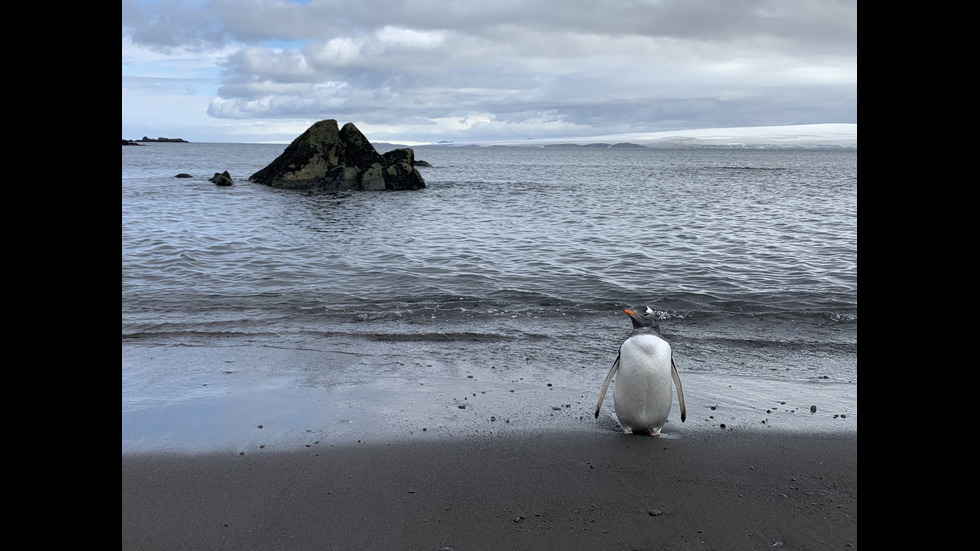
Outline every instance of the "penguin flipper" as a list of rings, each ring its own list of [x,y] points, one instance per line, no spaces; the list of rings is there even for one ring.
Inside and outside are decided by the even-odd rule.
[[[681,415],[681,420],[683,423],[686,419],[686,408],[682,385],[677,370],[672,357],[671,358],[671,375],[677,391],[678,399]]]
[[[598,418],[600,409],[609,385],[616,372],[618,371],[620,362],[620,356],[618,355],[606,377],[599,394],[597,405],[595,409],[595,417]]]

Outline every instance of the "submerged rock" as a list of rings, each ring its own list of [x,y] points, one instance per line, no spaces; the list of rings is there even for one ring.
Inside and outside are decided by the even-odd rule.
[[[249,181],[280,188],[323,191],[378,190],[408,190],[425,188],[424,180],[412,164],[414,160],[414,151],[408,148],[393,150],[381,156],[353,123],[347,123],[340,129],[336,120],[327,118],[314,124],[290,144],[280,156],[267,166],[253,174]]]

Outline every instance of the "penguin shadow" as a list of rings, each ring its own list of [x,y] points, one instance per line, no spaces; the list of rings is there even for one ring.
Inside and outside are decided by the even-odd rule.
[[[606,414],[608,415],[600,415],[595,422],[598,427],[603,430],[623,433],[625,430],[617,420],[613,416]]]

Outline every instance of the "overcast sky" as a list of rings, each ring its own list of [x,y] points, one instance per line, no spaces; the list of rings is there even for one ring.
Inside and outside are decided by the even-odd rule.
[[[857,0],[122,0],[122,138],[178,137],[197,142],[290,142],[313,123],[324,118],[353,123],[372,141],[407,143],[562,138],[670,130],[857,122]]]

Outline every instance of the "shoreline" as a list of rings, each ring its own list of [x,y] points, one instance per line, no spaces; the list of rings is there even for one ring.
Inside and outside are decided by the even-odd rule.
[[[769,548],[780,541],[784,549],[857,549],[857,435],[856,431],[811,433],[749,429],[728,431],[673,431],[659,437],[627,436],[611,430],[567,430],[338,444],[323,444],[282,451],[182,453],[168,452],[129,453],[122,456],[122,549],[446,549],[549,548],[580,549],[696,549]]]
[[[262,451],[283,451],[312,446],[376,443],[426,442],[467,437],[505,438],[540,433],[618,433],[622,430],[614,413],[614,402],[608,395],[597,419],[593,414],[599,383],[585,385],[574,380],[569,385],[539,381],[496,381],[465,378],[428,377],[422,382],[397,379],[325,387],[295,387],[287,377],[280,386],[269,385],[148,406],[122,413],[122,455],[134,453],[254,453]],[[663,433],[664,439],[699,437],[718,433],[754,431],[765,433],[813,434],[857,433],[857,384],[812,381],[800,382],[686,373],[684,380],[689,418],[681,423],[675,393],[671,413]]]
[[[608,368],[559,370],[528,363],[512,368],[492,368],[440,362],[431,355],[402,355],[382,365],[376,357],[303,350],[254,347],[168,349],[162,357],[155,348],[139,349],[123,346],[122,454],[138,452],[245,453],[301,448],[306,445],[422,441],[473,436],[502,437],[547,432],[616,432],[613,400],[608,395],[598,419],[592,416],[599,390]],[[828,433],[857,431],[857,384],[819,380],[797,381],[687,371],[682,373],[689,418],[680,423],[676,395],[664,437],[686,437],[707,433],[753,430]]]

